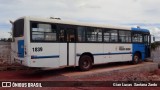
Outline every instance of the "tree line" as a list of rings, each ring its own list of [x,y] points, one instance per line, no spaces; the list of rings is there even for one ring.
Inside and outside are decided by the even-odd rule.
[[[12,38],[0,38],[0,42],[12,42]]]

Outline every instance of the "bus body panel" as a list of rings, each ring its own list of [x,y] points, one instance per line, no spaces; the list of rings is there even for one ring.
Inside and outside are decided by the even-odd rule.
[[[142,61],[146,59],[144,58],[146,58],[151,55],[148,55],[149,49],[148,51],[149,45],[148,43],[144,43],[144,42],[143,43],[141,42],[139,43],[133,43],[132,46],[133,48],[132,49],[133,53],[132,51],[133,57],[132,58],[133,60],[134,55],[136,52],[140,52]],[[137,28],[131,28],[132,31],[136,32],[136,33],[141,31],[142,32],[143,30],[143,35],[145,33],[149,34],[149,30],[145,29]],[[151,41],[149,39],[149,35],[148,37],[148,41]],[[144,40],[144,38],[143,36],[142,41],[145,41]]]
[[[128,61],[132,60],[132,55],[131,57],[132,53],[131,55],[132,49],[132,45],[130,44],[122,44],[118,43],[120,44],[114,43],[109,43],[111,44],[105,43],[104,46],[104,53],[107,53],[105,54],[109,57],[108,58],[107,62],[120,62],[118,61],[122,62],[120,61],[124,62],[122,61]]]
[[[59,60],[61,68],[63,65],[64,67],[67,66],[67,43],[59,43],[60,48],[59,46],[60,54],[60,62]]]
[[[68,46],[69,44],[68,49],[69,50],[68,53],[69,51],[68,55],[69,59],[68,57],[68,63],[69,65],[67,66],[75,66],[76,58],[76,50],[77,52],[76,44],[74,43],[69,43]]]
[[[59,43],[31,43],[30,50],[31,51],[30,56],[31,59],[30,60],[31,66],[36,67],[52,67],[56,68],[59,67],[59,59],[60,61],[59,56],[60,58],[59,51]]]
[[[25,52],[25,56],[24,54],[25,58],[23,59],[26,59],[22,62],[25,63],[25,65],[31,67],[31,61],[30,63],[31,59],[31,53],[30,46],[31,48],[30,35],[30,23],[29,18],[25,17],[24,20],[25,18],[24,24],[25,22],[24,29],[24,44]]]
[[[141,59],[144,60],[145,58],[145,45],[143,44],[132,44],[133,46],[132,45],[133,49],[132,52],[133,50],[133,57],[136,52],[140,52],[141,54]]]
[[[70,66],[78,66],[79,64],[80,57],[83,53],[87,52],[92,54],[94,59],[94,64],[101,64],[111,62],[131,61],[132,60],[134,55],[137,51],[141,52],[142,56],[142,60],[144,60],[146,56],[145,53],[147,52],[146,47],[150,47],[149,46],[144,44],[145,43],[135,43],[137,44],[131,43],[119,43],[121,42],[113,43],[103,43],[105,42],[99,43],[100,42],[94,43],[88,42],[84,43],[74,42],[49,42],[51,43],[43,42],[39,42],[37,43],[31,42],[30,33],[31,35],[30,28],[30,21],[44,22],[55,23],[54,21],[50,20],[36,19],[28,17],[24,17],[24,36],[20,37],[14,37],[15,40],[13,49],[11,50],[14,50],[14,58],[18,60],[20,64],[30,67],[38,67],[42,68],[47,67],[56,68]],[[66,24],[77,25],[94,27],[107,28],[107,27],[107,25],[95,25],[89,24],[85,25],[85,24],[62,22],[64,21],[56,21],[56,23],[61,24]],[[113,27],[115,29],[126,30],[149,32],[150,31],[133,28]],[[108,27],[112,29],[112,25]],[[17,54],[19,53],[24,53],[21,55]]]
[[[18,43],[18,57],[23,58],[24,58],[24,40],[18,40],[17,45]]]
[[[70,43],[68,44],[69,46],[68,45],[69,52],[68,57],[67,59],[67,43],[42,43],[44,44],[40,43],[41,44],[37,43],[31,43],[31,46],[30,51],[32,51],[31,54],[31,61],[30,59],[31,66],[36,67],[50,67],[55,68],[69,66],[74,66],[75,64],[75,59],[76,61],[75,56],[76,56],[75,53],[75,43]],[[43,50],[42,52],[36,51],[38,52],[34,51],[33,53],[33,49],[37,48],[41,48],[42,46]],[[69,61],[66,60],[69,58]]]
[[[76,50],[77,52],[76,53],[77,57],[79,57],[76,61],[78,62],[76,62],[78,65],[79,60],[80,56],[84,53],[91,53],[93,55],[94,59],[94,63],[96,64],[103,63],[104,62],[103,55],[97,55],[99,54],[103,54],[103,43],[77,43]]]
[[[77,53],[76,64],[78,66],[80,56],[84,53],[87,52],[87,53],[91,53],[93,55],[94,59],[94,64],[99,64],[111,62],[131,61],[132,59],[132,44],[124,44],[110,43],[106,43],[102,44],[98,43],[77,43],[77,51],[76,49]]]
[[[12,55],[13,53],[12,57],[15,59],[13,59],[14,61],[24,65],[27,66],[28,66],[28,62],[27,64],[28,61],[24,58],[26,58],[24,52],[24,48],[25,44],[24,37],[17,37],[14,39],[14,43],[12,43],[13,47],[12,45]]]

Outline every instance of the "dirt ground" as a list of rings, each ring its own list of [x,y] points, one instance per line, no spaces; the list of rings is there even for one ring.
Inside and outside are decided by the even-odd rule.
[[[67,80],[74,81],[78,80],[81,81],[160,81],[160,69],[157,70],[153,72],[129,72],[115,73],[115,75],[111,74],[113,75],[101,76],[102,77],[96,76],[90,77],[84,78],[86,77],[82,78],[78,78],[68,77],[61,74],[64,72],[64,73],[68,72],[72,72],[70,71],[72,70],[66,71],[63,70],[67,70],[65,69],[61,70],[58,70],[44,71],[35,72],[31,70],[27,70],[13,71],[0,71],[0,81],[16,81],[14,80],[19,81],[36,81],[34,80],[43,81],[69,81]]]
[[[80,72],[79,70],[71,67],[69,68],[60,69],[54,70],[41,71],[29,70],[19,70],[17,71],[13,70],[7,71],[0,71],[0,81],[160,81],[160,69],[156,70],[152,72],[125,72],[117,73],[110,75],[110,74],[99,77],[97,74],[97,76],[85,77],[77,78],[73,77],[65,76],[65,73],[76,72]],[[135,89],[140,90],[138,89],[153,90],[160,89],[159,87],[98,87],[94,86],[96,87],[55,87],[35,88],[0,88],[1,89],[9,90],[12,89],[17,89],[15,90],[21,89],[19,90],[27,89],[42,90],[40,89],[47,90],[60,90],[58,89],[65,90],[85,90],[104,90],[109,89],[114,90],[118,89],[119,90],[126,90],[131,89],[131,90]],[[100,67],[100,68],[104,68],[105,67]],[[96,67],[94,68],[96,69]],[[98,66],[97,67],[99,68]]]

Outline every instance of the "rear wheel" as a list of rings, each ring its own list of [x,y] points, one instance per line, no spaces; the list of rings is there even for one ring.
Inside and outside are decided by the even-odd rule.
[[[87,55],[83,55],[82,57],[81,55],[79,62],[79,66],[80,70],[85,71],[89,70],[90,68],[91,70],[92,64],[92,58],[91,57]]]
[[[132,63],[134,64],[138,64],[140,61],[140,54],[139,53],[135,53],[135,55],[134,55]]]

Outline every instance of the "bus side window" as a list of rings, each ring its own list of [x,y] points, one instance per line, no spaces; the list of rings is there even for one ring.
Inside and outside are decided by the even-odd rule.
[[[85,27],[80,26],[79,25],[78,29],[77,33],[78,31],[78,37],[77,35],[78,41],[79,42],[84,42],[85,40]]]
[[[110,35],[111,33],[111,37],[110,40],[111,38],[110,42],[118,42],[118,34],[117,30],[111,30]]]
[[[59,32],[59,41],[61,42],[65,42],[65,30],[64,29],[60,29]]]
[[[75,42],[75,28],[71,27],[67,27],[69,28],[66,28],[66,37],[67,35],[66,39],[67,37],[67,42]]]
[[[122,42],[122,39],[118,39],[118,42]]]
[[[105,31],[104,29],[104,42],[109,42],[110,40],[110,31],[106,29]]]
[[[126,43],[131,42],[131,32],[129,31],[119,31],[119,42],[121,42],[125,43],[126,41]]]
[[[143,42],[143,38],[142,34],[137,33],[133,33],[132,36],[132,42],[137,43],[142,43]]]
[[[74,35],[71,35],[70,38],[70,42],[74,42],[75,40],[75,39]]]
[[[87,29],[89,30],[86,31],[87,41],[92,42],[102,42],[102,29],[89,27]]]

